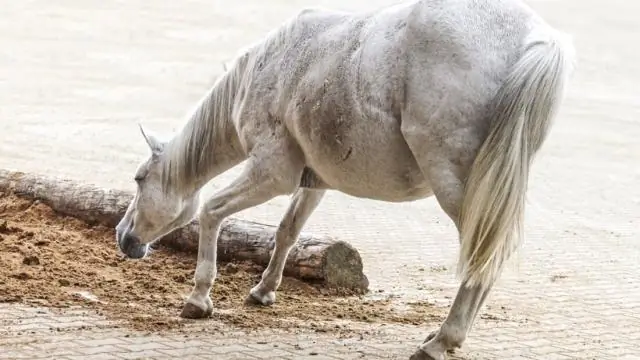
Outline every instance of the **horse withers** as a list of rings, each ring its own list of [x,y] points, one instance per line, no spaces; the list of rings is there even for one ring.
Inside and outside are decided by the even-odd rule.
[[[303,226],[328,190],[340,191],[353,196],[390,202],[412,201],[433,196],[456,225],[461,246],[458,270],[462,282],[446,320],[420,346],[410,359],[445,359],[447,350],[461,346],[504,264],[520,244],[526,190],[532,160],[547,136],[574,62],[571,39],[550,26],[520,0],[426,0],[407,2],[369,12],[351,13],[326,10],[305,10],[269,33],[264,39],[245,49],[206,94],[180,131],[168,143],[142,131],[151,153],[134,174],[138,191],[117,228],[117,244],[130,259],[146,256],[149,244],[199,215],[200,229],[195,285],[180,315],[186,318],[203,318],[211,315],[214,305],[209,295],[216,275],[216,243],[221,222],[230,215],[281,195],[294,194],[275,236],[275,248],[260,282],[249,291],[248,301],[266,306],[274,303],[286,259]],[[199,205],[199,190],[209,180],[245,160],[247,166],[233,182]]]

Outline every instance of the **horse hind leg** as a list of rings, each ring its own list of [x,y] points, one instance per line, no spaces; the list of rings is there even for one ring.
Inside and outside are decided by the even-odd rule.
[[[315,190],[304,188],[299,188],[294,194],[289,206],[283,218],[280,223],[275,235],[275,246],[268,266],[263,273],[262,278],[259,284],[252,288],[246,300],[247,304],[262,305],[269,306],[275,302],[275,292],[280,285],[285,264],[288,255],[295,243],[305,223],[320,203],[325,193],[325,190]]]
[[[479,301],[476,302],[475,311],[473,312],[471,321],[473,322],[477,316],[486,299],[490,292],[491,288],[491,286],[489,286],[489,287],[483,290],[481,295]],[[434,330],[427,336],[423,343],[427,343],[433,339],[438,335],[439,331],[440,330]],[[459,293],[463,290],[459,289]]]
[[[423,344],[424,348],[431,347],[438,353],[450,351],[462,345],[480,309],[483,305],[493,285],[493,282],[484,286],[467,287],[465,283],[461,284],[447,318],[440,329],[431,332],[426,338]],[[466,173],[461,163],[448,161],[442,156],[442,160],[429,162],[431,165],[428,172],[436,198],[442,208],[454,222],[458,228],[459,224],[458,220],[462,203],[464,187],[463,179]],[[420,356],[412,359],[422,359]]]
[[[450,123],[451,128],[442,132],[434,133],[435,129],[430,129],[421,124],[411,123],[412,119],[419,119],[418,115],[410,117],[407,112],[407,120],[404,125],[403,134],[420,167],[430,183],[436,198],[441,207],[459,229],[459,218],[464,197],[465,179],[471,167],[481,141],[477,138],[480,131],[469,131],[463,139],[456,130],[460,126],[454,122]],[[456,297],[447,317],[438,330],[432,332],[415,353],[411,356],[410,360],[445,360],[447,352],[459,347],[463,344],[472,325],[477,312],[488,292],[488,287],[467,287],[464,282],[459,288]],[[454,133],[458,134],[455,142],[444,142],[437,146],[433,146],[434,142],[427,139],[439,138],[446,139],[452,137]]]
[[[468,286],[463,281],[458,290],[454,302],[447,317],[438,330],[433,332],[410,359],[415,360],[446,360],[446,353],[462,346],[474,322],[476,315],[483,303],[490,290],[491,286],[484,285],[480,286]],[[430,162],[432,166],[430,173],[430,177],[436,198],[443,209],[458,226],[458,217],[463,195],[463,182],[460,180],[461,176],[455,174],[463,173],[457,164],[444,160]]]

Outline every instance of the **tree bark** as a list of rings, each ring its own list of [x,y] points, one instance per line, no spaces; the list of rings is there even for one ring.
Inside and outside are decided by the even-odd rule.
[[[0,169],[0,192],[13,193],[21,197],[41,201],[59,213],[77,218],[94,225],[99,224],[114,228],[124,214],[134,194],[123,191],[100,188],[66,179],[60,179]],[[292,250],[285,265],[284,274],[305,281],[322,284],[330,288],[340,288],[363,292],[368,289],[368,278],[364,275],[362,260],[357,250],[348,243],[326,236],[321,237],[303,233]],[[274,236],[277,226],[229,218],[222,224],[218,244],[218,260],[223,261],[251,261],[264,267],[268,264],[274,244]],[[197,254],[198,244],[198,222],[194,220],[185,227],[180,228],[160,239],[160,244],[178,251]]]

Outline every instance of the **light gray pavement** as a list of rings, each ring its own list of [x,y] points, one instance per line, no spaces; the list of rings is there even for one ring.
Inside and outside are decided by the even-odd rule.
[[[553,24],[574,35],[579,63],[566,103],[548,141],[536,163],[530,186],[525,243],[518,260],[503,276],[463,351],[469,359],[640,359],[640,120],[640,51],[637,47],[640,3],[623,0],[535,0],[529,2]],[[147,152],[136,126],[138,120],[162,135],[170,134],[239,48],[261,37],[265,32],[306,5],[362,10],[391,1],[179,1],[12,1],[0,0],[0,167],[85,180],[102,186],[132,189],[133,170]],[[364,338],[339,340],[325,334],[206,334],[185,338],[181,335],[135,334],[106,325],[105,320],[83,312],[66,313],[2,304],[0,308],[0,358],[114,358],[157,357],[184,354],[184,358],[250,359],[262,356],[273,358],[405,358],[430,329],[390,326]],[[453,273],[457,251],[456,231],[433,199],[405,204],[391,204],[361,200],[332,192],[312,217],[305,231],[329,233],[351,242],[361,251],[373,290],[382,289],[408,299],[425,298],[449,304],[457,286]],[[281,198],[242,213],[239,217],[274,223],[281,217],[288,198]],[[212,182],[209,192],[233,178],[237,168]]]

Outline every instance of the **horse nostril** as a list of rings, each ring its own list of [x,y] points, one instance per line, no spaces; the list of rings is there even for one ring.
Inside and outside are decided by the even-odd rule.
[[[139,259],[145,256],[147,252],[147,246],[141,243],[140,238],[139,238],[128,233],[125,233],[119,245],[121,250],[128,258],[135,259]]]
[[[138,237],[130,235],[131,234],[126,234],[123,239],[125,244],[132,245],[139,245],[140,243],[140,241]]]

